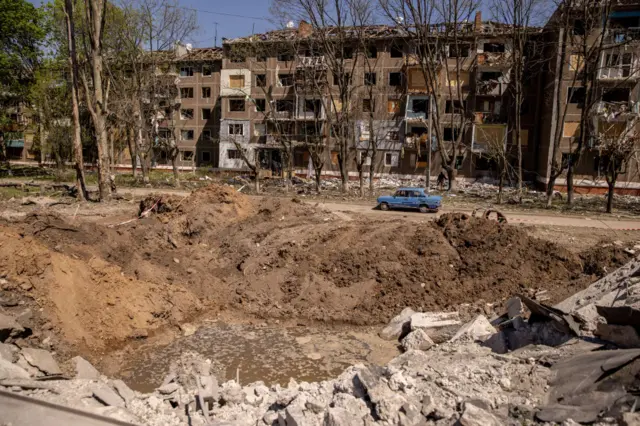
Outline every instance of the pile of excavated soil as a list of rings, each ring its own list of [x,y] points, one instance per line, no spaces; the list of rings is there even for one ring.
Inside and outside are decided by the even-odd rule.
[[[265,318],[291,318],[360,324],[380,324],[407,306],[420,310],[451,309],[462,303],[497,302],[530,288],[549,290],[550,304],[586,286],[598,271],[586,266],[580,256],[550,242],[532,238],[524,229],[464,215],[444,215],[435,223],[361,218],[348,221],[298,200],[246,197],[230,187],[213,185],[196,191],[186,199],[150,197],[141,204],[141,212],[158,205],[168,206],[142,219],[112,227],[78,221],[71,223],[62,218],[36,213],[13,225],[24,237],[1,247],[5,257],[28,245],[33,261],[13,261],[9,274],[15,282],[33,281],[43,305],[51,306],[69,339],[85,339],[95,345],[103,339],[125,339],[136,328],[151,328],[176,322],[196,312],[201,305],[208,310],[234,309]]]

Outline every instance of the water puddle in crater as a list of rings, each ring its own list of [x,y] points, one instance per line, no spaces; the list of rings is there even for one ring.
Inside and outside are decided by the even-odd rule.
[[[149,392],[159,386],[168,372],[170,363],[186,351],[195,351],[212,360],[213,365],[222,367],[226,380],[235,379],[238,368],[241,385],[261,380],[268,385],[278,383],[285,386],[291,378],[301,381],[320,381],[335,377],[351,364],[362,363],[384,364],[399,353],[394,342],[384,341],[377,337],[373,329],[351,330],[305,327],[292,327],[260,326],[217,322],[202,327],[192,336],[179,338],[166,346],[149,350],[139,351],[122,366],[119,374],[133,389],[143,392]]]

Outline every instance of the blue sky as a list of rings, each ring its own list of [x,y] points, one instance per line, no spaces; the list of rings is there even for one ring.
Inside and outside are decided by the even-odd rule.
[[[276,28],[270,21],[269,6],[270,0],[179,0],[183,7],[195,9],[199,27],[190,40],[184,42],[190,42],[197,47],[213,46],[215,39],[215,27],[217,22],[218,44],[220,46],[222,37],[231,38],[250,34],[255,27],[255,32],[259,33]],[[38,6],[47,0],[28,0]]]

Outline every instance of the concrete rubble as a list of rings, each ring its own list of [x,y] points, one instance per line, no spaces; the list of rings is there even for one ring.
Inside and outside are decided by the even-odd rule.
[[[131,390],[122,380],[112,380],[99,373],[88,361],[78,357],[71,359],[77,373],[73,379],[38,381],[40,375],[62,374],[51,353],[40,349],[21,348],[9,343],[0,345],[0,389],[136,424],[154,425],[276,425],[280,426],[321,425],[443,425],[492,426],[542,423],[572,425],[583,423],[603,425],[637,424],[639,402],[630,389],[637,389],[636,372],[640,370],[636,289],[640,261],[634,261],[554,307],[547,306],[521,295],[506,302],[503,314],[490,320],[481,315],[462,325],[459,312],[418,312],[406,307],[379,333],[381,337],[398,342],[405,352],[383,366],[358,364],[348,368],[335,379],[312,383],[291,379],[286,386],[265,384],[260,382],[242,385],[233,380],[219,383],[211,361],[194,352],[185,352],[173,363],[167,376],[154,392],[145,394]],[[22,368],[21,359],[34,369]],[[612,291],[620,296],[611,299]]]

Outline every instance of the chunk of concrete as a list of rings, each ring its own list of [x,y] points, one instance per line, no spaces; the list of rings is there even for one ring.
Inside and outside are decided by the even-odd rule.
[[[107,406],[120,407],[124,407],[125,405],[124,401],[115,391],[110,388],[106,386],[96,386],[92,391],[93,397],[97,400],[103,404]]]
[[[156,390],[160,393],[164,395],[168,395],[173,393],[177,391],[180,387],[180,385],[179,384],[174,382],[175,383],[171,383],[164,385],[161,386]]]
[[[0,358],[0,380],[13,379],[30,379],[30,376],[28,372],[19,366],[8,361],[4,359]]]
[[[331,407],[326,411],[324,419],[324,426],[349,426],[359,424],[363,424],[363,419],[361,413],[353,411],[348,410],[344,408],[335,407]]]
[[[113,386],[117,392],[124,400],[127,405],[136,398],[135,392],[128,387],[123,381],[118,379],[111,382]]]
[[[412,331],[420,329],[424,330],[435,329],[444,327],[460,325],[459,312],[428,312],[426,313],[416,313],[410,316],[410,325]]]
[[[10,362],[14,362],[17,361],[17,354],[19,350],[16,346],[9,344],[0,343],[0,359],[3,359]]]
[[[618,325],[599,323],[596,330],[595,335],[602,339],[613,343],[623,349],[640,348],[640,336],[634,327],[627,325]]]
[[[214,376],[199,376],[199,387],[198,392],[203,401],[208,404],[212,404],[218,400],[219,394],[218,382]]]
[[[506,308],[509,319],[513,319],[514,318],[522,315],[523,311],[523,305],[521,299],[518,297],[512,297],[506,301]]]
[[[487,318],[482,315],[478,315],[476,318],[462,326],[450,341],[452,342],[461,341],[484,341],[488,339],[498,331],[491,325],[491,324]]]
[[[621,416],[619,425],[623,426],[640,426],[640,412],[636,412],[634,413],[625,413]]]
[[[13,317],[0,313],[0,342],[4,342],[7,338],[11,337],[15,337],[19,335],[25,331],[24,329]]]
[[[464,411],[459,421],[460,425],[465,426],[501,426],[504,424],[492,414],[485,410],[472,404],[468,403],[464,406]]]
[[[392,319],[389,323],[379,334],[380,337],[386,340],[398,340],[410,331],[409,326],[410,319],[416,312],[410,308],[406,308],[401,311],[401,313]]]
[[[75,379],[92,380],[98,380],[100,377],[100,373],[93,365],[83,358],[79,356],[72,358],[71,360],[74,365],[76,373]]]
[[[33,313],[31,309],[28,308],[23,310],[17,315],[16,315],[15,319],[22,327],[27,328],[33,328],[34,324],[33,317]]]
[[[507,345],[508,339],[506,334],[503,330],[502,332],[495,333],[482,343],[482,345],[491,349],[495,353],[500,354],[504,354],[508,352],[508,343]]]
[[[120,407],[104,406],[106,407],[94,407],[89,410],[96,414],[114,419],[129,424],[139,424],[141,423],[140,419],[133,414],[126,410]]]
[[[21,352],[27,362],[39,370],[46,375],[60,375],[62,372],[50,352],[45,350],[30,348],[23,348]]]
[[[435,344],[431,338],[427,334],[424,330],[420,329],[413,331],[403,338],[401,343],[404,351],[415,350],[426,350],[430,348]]]

